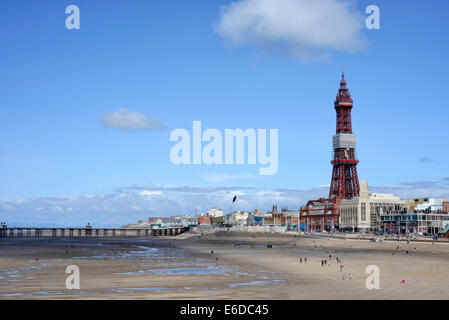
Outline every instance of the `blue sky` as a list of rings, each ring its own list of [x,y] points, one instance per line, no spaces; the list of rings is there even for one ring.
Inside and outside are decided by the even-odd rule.
[[[335,113],[333,106],[343,64],[347,64],[346,77],[354,101],[353,129],[358,141],[359,177],[380,191],[387,190],[405,196],[449,195],[448,148],[448,38],[449,22],[444,14],[449,8],[447,1],[365,1],[321,0],[316,2],[334,9],[316,9],[305,0],[282,0],[287,9],[275,15],[260,16],[260,6],[276,6],[275,1],[261,0],[219,1],[210,0],[168,1],[17,1],[0,2],[0,218],[10,223],[55,224],[85,223],[89,219],[98,225],[113,225],[146,218],[149,214],[170,215],[216,206],[225,208],[233,194],[239,194],[238,209],[268,208],[272,203],[297,208],[312,196],[326,195],[331,173],[331,140],[335,130]],[[259,165],[173,165],[170,161],[170,132],[178,127],[191,131],[193,120],[201,120],[204,128],[279,129],[279,169],[275,176],[258,175]],[[109,126],[101,119],[121,108],[160,124],[165,130],[122,129]],[[372,3],[380,8],[380,31],[364,28],[365,8]],[[80,7],[81,26],[80,30],[67,30],[65,8],[72,3]],[[257,21],[243,26],[242,21]],[[343,30],[335,35],[332,30]]]

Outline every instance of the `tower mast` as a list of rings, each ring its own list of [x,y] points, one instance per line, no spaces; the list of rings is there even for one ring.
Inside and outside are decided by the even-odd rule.
[[[339,90],[335,100],[334,105],[336,112],[336,135],[333,136],[333,143],[334,159],[330,162],[333,166],[330,189],[329,194],[329,198],[333,198],[350,199],[360,195],[360,188],[357,171],[357,165],[359,161],[355,158],[356,136],[352,132],[352,125],[351,114],[353,103],[343,72]]]

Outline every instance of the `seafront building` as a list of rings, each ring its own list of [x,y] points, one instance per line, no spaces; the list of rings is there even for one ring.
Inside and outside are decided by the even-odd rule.
[[[149,217],[148,220],[140,220],[135,224],[130,224],[124,225],[120,228],[138,228],[155,229],[160,228],[177,226],[182,227],[188,227],[197,224],[197,219],[186,214],[184,215],[179,215],[167,217]]]
[[[278,212],[277,205],[273,205],[272,210],[265,213],[261,213],[259,209],[255,209],[255,210],[251,212],[247,211],[236,211],[226,215],[226,217],[224,221],[224,225],[231,226],[286,226],[288,230],[298,230],[299,226],[298,222],[299,218],[299,210],[290,210],[286,208],[282,208],[282,211]]]
[[[291,210],[287,208],[282,208],[280,212],[278,210],[277,205],[273,205],[272,210],[267,212],[263,220],[263,225],[269,225],[286,226],[290,230],[298,230],[299,226],[298,219],[299,221],[299,210]]]
[[[329,232],[334,231],[340,228],[339,215],[339,204],[341,200],[338,198],[329,199],[321,198],[317,200],[312,200],[308,201],[306,205],[300,208],[300,222],[304,230],[309,231],[327,231]]]
[[[446,206],[444,205],[448,203],[446,198],[420,198],[418,199],[412,199],[407,201],[410,203],[410,209],[421,211],[430,210],[430,211],[439,212],[448,212],[447,204]]]
[[[260,209],[257,209],[248,216],[247,225],[250,226],[262,226],[266,225],[270,222],[272,217],[272,213],[271,212],[263,213],[260,212]]]
[[[230,225],[247,225],[247,222],[248,218],[251,214],[250,212],[246,211],[236,211],[231,213],[226,216],[225,222]]]
[[[369,232],[367,231],[381,231],[382,223],[381,215],[387,213],[398,214],[408,208],[408,200],[402,200],[392,194],[372,193],[368,190],[368,181],[361,181],[360,186],[360,196],[349,199],[342,199],[339,206],[340,228],[343,231]]]
[[[391,194],[371,193],[368,189],[368,185],[367,181],[361,181],[361,185],[360,196],[349,200],[342,200],[339,207],[340,215],[340,230],[347,231],[366,232],[370,231],[387,233],[425,235],[434,235],[446,227],[449,222],[449,217],[448,210],[444,211],[445,198],[427,198],[408,200],[403,200]]]
[[[222,209],[212,208],[206,213],[212,217],[223,217],[223,211]]]
[[[282,211],[282,215],[285,222],[285,224],[288,228],[288,230],[297,231],[301,230],[300,229],[300,211],[298,210],[293,210],[285,208],[283,208]]]
[[[430,235],[432,236],[437,234],[445,228],[449,223],[449,211],[444,209],[445,198],[424,198],[420,199],[407,200],[409,207],[405,210],[397,212],[391,211],[386,211],[381,213],[380,230],[388,233],[409,234]]]
[[[197,215],[196,220],[198,225],[211,225],[211,219],[212,217],[208,214],[205,215],[203,214],[199,215]]]

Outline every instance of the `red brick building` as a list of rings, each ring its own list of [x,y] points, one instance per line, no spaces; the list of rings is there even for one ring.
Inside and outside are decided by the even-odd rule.
[[[165,217],[150,217],[148,220],[149,223],[152,224],[161,224],[166,223],[169,218]]]
[[[293,210],[282,209],[282,212],[278,212],[277,207],[277,205],[274,205],[272,211],[266,213],[271,214],[271,217],[268,217],[264,219],[264,225],[297,225],[298,221],[298,212],[297,210],[295,214]]]
[[[305,206],[301,207],[300,212],[300,223],[306,226],[307,231],[328,231],[335,230],[339,228],[339,208],[340,198],[327,199],[325,198],[321,198],[317,200],[310,200]]]
[[[443,202],[443,210],[445,213],[449,213],[449,202],[445,202],[447,201]]]
[[[210,225],[211,223],[211,218],[213,217],[208,214],[205,215],[203,215],[197,216],[197,221],[199,225]]]

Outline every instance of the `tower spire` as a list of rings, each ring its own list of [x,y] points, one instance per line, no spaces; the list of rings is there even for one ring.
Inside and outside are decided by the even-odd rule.
[[[346,82],[344,73],[346,65],[344,64],[343,63],[342,78],[340,82],[340,88],[344,88],[342,87],[346,88]]]

